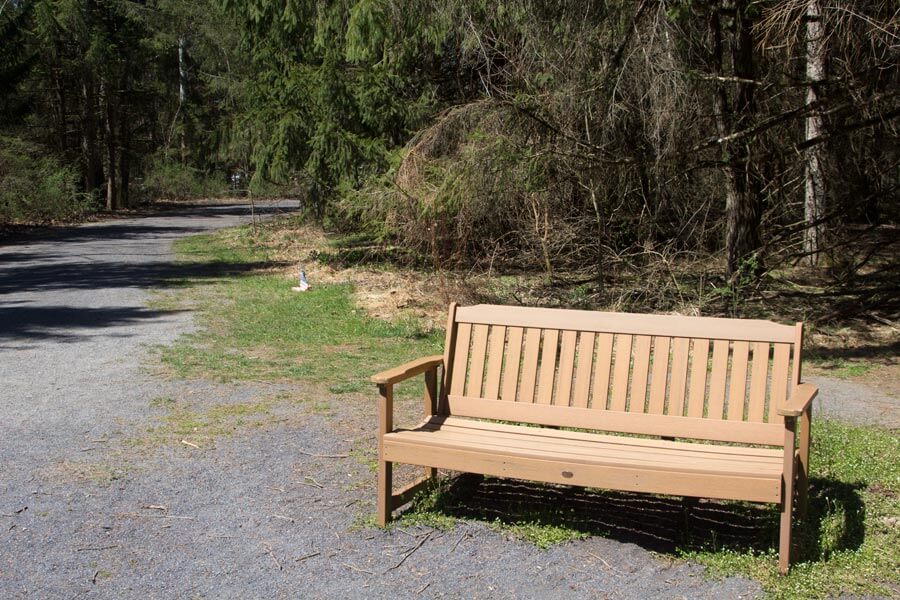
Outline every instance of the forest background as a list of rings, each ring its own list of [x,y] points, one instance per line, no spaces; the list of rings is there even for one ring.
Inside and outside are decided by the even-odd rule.
[[[77,219],[95,210],[118,211],[149,200],[248,193],[300,197],[310,218],[364,241],[352,256],[390,255],[390,260],[444,272],[536,273],[547,290],[562,290],[567,305],[747,313],[772,298],[816,292],[797,317],[825,321],[852,316],[895,327],[900,301],[898,241],[900,10],[893,0],[668,0],[664,1],[308,0],[0,0],[0,226]]]

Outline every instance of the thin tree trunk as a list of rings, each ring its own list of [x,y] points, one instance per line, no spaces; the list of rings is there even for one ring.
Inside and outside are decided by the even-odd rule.
[[[186,40],[183,36],[178,38],[178,57],[179,79],[179,112],[181,116],[180,151],[182,165],[185,164],[187,159],[187,142],[186,138],[187,132],[187,122],[185,105],[187,92],[187,87]]]
[[[752,122],[755,109],[752,81],[755,75],[753,50],[754,44],[752,25],[747,14],[748,0],[737,0],[734,4],[734,31],[730,46],[732,50],[732,74],[724,73],[724,57],[725,47],[720,13],[721,5],[714,2],[710,9],[709,30],[713,51],[711,63],[716,81],[714,107],[719,138],[724,138],[737,131],[747,128]],[[726,179],[726,228],[725,237],[726,259],[726,277],[731,278],[741,269],[744,262],[761,247],[760,231],[762,206],[759,190],[750,170],[748,141],[741,139],[721,145]],[[729,75],[733,75],[734,82],[725,82]],[[733,89],[732,95],[727,92],[726,85]]]
[[[107,82],[102,82],[100,87],[103,107],[105,153],[106,191],[106,209],[112,211],[120,208],[117,204],[119,197],[117,183],[117,165],[115,133],[116,129],[114,121],[115,114],[111,92]]]
[[[805,151],[805,184],[804,217],[807,226],[804,237],[804,248],[809,266],[818,265],[825,229],[822,219],[825,214],[825,183],[822,162],[823,149],[821,144],[814,144]],[[807,105],[815,104],[819,98],[818,87],[825,77],[824,29],[818,0],[807,0],[806,21],[806,51]],[[806,120],[805,141],[819,137],[823,132],[823,119],[818,109],[810,112]]]
[[[98,149],[98,142],[96,100],[93,82],[83,79],[82,84],[82,121],[81,125],[82,147],[82,161],[84,188],[86,193],[93,193],[99,188],[103,177],[102,164]]]

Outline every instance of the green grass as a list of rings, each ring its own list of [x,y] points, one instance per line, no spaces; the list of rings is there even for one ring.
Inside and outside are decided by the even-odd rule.
[[[300,380],[325,386],[333,394],[358,393],[373,389],[368,379],[371,374],[415,357],[440,352],[443,340],[441,333],[428,330],[411,321],[394,324],[370,318],[353,305],[351,285],[317,285],[304,294],[290,291],[292,280],[262,271],[251,271],[237,275],[210,280],[194,279],[194,285],[172,292],[181,303],[198,308],[203,327],[199,332],[184,336],[173,345],[160,350],[161,361],[178,377],[206,377],[221,380]],[[246,265],[266,260],[266,252],[253,246],[254,234],[246,227],[208,235],[197,236],[180,241],[175,248],[185,260],[228,265]],[[171,307],[174,301],[156,301]]]
[[[813,363],[827,375],[844,379],[851,379],[865,376],[877,366],[873,363],[854,360],[852,361],[840,358],[834,359],[814,359]]]

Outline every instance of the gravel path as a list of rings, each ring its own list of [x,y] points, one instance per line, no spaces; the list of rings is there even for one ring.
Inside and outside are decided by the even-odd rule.
[[[168,344],[193,327],[190,313],[147,309],[149,290],[165,278],[200,274],[192,267],[174,263],[169,246],[178,237],[249,221],[245,208],[231,206],[184,209],[152,216],[77,227],[0,248],[0,598],[321,598],[430,597],[461,598],[740,598],[760,595],[758,583],[737,578],[709,582],[696,565],[671,561],[636,544],[596,537],[544,551],[468,522],[448,531],[419,528],[386,532],[357,525],[372,509],[374,478],[366,459],[373,451],[374,402],[321,410],[314,389],[257,384],[236,385],[162,379],[142,368],[153,345]],[[165,403],[198,411],[287,397],[290,401],[272,401],[254,427],[244,426],[200,446],[148,441],[169,415]]]

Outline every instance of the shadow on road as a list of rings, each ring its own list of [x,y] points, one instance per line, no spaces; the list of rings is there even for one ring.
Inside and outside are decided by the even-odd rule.
[[[160,311],[143,308],[88,308],[64,306],[37,307],[23,306],[0,307],[0,348],[4,347],[4,343],[25,340],[36,342],[47,340],[62,343],[76,341],[98,334],[98,330],[109,327],[124,326],[159,317],[165,314],[174,314],[181,311]]]

